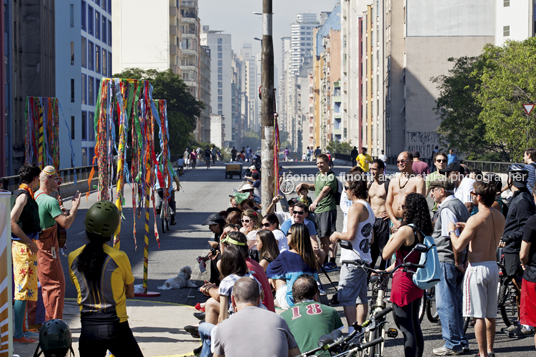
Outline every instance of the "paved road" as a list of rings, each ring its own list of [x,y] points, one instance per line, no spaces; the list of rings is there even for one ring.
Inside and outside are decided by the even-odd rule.
[[[162,292],[160,297],[145,300],[157,302],[167,302],[191,305],[203,300],[203,296],[195,289],[187,289],[164,291],[156,289],[167,279],[176,276],[183,266],[190,265],[194,272],[192,279],[199,285],[208,277],[208,273],[201,275],[194,258],[207,252],[209,240],[213,238],[207,226],[201,225],[208,215],[226,208],[229,202],[229,194],[243,183],[236,178],[224,180],[224,166],[220,163],[215,167],[189,170],[181,177],[182,191],[176,195],[178,208],[177,217],[178,225],[173,227],[171,232],[161,235],[161,248],[159,249],[152,233],[149,237],[150,246],[149,255],[149,290]],[[136,279],[135,284],[141,284],[143,275],[143,228],[143,219],[137,219],[137,250],[134,249],[134,241],[132,231],[132,217],[130,189],[126,188],[126,206],[124,213],[126,219],[122,225],[121,247],[129,256]],[[508,353],[511,357],[533,355],[534,351],[533,339],[512,340],[498,332],[496,342],[496,351],[499,355]],[[84,244],[84,232],[83,219],[86,211],[96,200],[96,194],[92,193],[87,202],[84,198],[76,220],[68,233],[69,252]],[[425,321],[421,324],[425,335],[425,356],[432,356],[432,349],[443,345],[440,325]],[[283,163],[284,168],[291,168],[295,174],[313,175],[317,170],[314,163]],[[395,339],[389,339],[386,343],[386,356],[403,356],[402,335]],[[66,273],[67,285],[66,297],[76,298],[76,292]],[[473,354],[477,352],[476,340],[471,328],[468,334]],[[330,298],[335,291],[324,276],[320,276]],[[336,285],[339,279],[338,272],[328,273]],[[336,174],[348,170],[350,166],[334,168]],[[176,324],[179,329],[188,322],[178,319]],[[338,227],[342,229],[342,214],[339,210]],[[65,257],[62,257],[64,272],[68,271]],[[498,321],[497,332],[503,326],[502,321]],[[390,316],[390,327],[395,327]],[[325,297],[322,302],[328,302]],[[145,338],[150,338],[146,332]],[[342,308],[336,308],[341,311],[342,317]],[[312,199],[315,193],[311,193]]]

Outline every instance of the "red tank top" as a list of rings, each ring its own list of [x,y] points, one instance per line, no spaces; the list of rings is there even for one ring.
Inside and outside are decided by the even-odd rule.
[[[393,274],[392,286],[391,291],[390,301],[401,307],[405,306],[422,297],[423,295],[423,290],[417,287],[412,280],[412,273],[408,272],[403,272],[402,268]],[[396,265],[402,264],[404,258],[418,242],[416,239],[412,246],[403,246],[398,249],[396,253]],[[421,253],[417,252],[413,252],[406,260],[406,262],[417,264],[419,263]]]

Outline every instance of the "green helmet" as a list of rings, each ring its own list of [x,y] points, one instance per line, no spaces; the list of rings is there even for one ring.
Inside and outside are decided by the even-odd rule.
[[[47,357],[47,352],[56,351],[56,355],[60,356],[62,351],[66,354],[71,347],[72,341],[71,333],[68,325],[62,319],[54,319],[48,321],[41,327],[39,337],[39,346]]]
[[[117,207],[109,201],[99,201],[91,206],[86,215],[85,222],[86,231],[104,237],[110,237],[114,234],[120,223],[120,213]]]

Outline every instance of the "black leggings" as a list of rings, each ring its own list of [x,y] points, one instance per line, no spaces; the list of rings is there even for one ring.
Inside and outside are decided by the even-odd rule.
[[[397,325],[404,335],[404,349],[406,357],[422,357],[423,354],[424,340],[418,315],[419,313],[419,308],[421,299],[417,299],[408,305],[401,307],[393,303],[393,307],[396,318]]]
[[[79,347],[80,357],[105,357],[107,350],[117,357],[144,357],[127,322],[117,323],[109,323],[98,325],[92,325],[88,326],[83,323],[79,341]]]

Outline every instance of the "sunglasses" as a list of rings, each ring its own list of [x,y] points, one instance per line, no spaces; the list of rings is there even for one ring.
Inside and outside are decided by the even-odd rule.
[[[306,212],[302,211],[295,211],[294,209],[293,214],[296,215],[297,214],[298,215],[302,215]]]
[[[270,227],[271,225],[271,223],[264,223],[262,226],[266,228]]]
[[[410,160],[397,160],[397,164],[405,163],[406,162]]]
[[[346,191],[350,190],[350,187],[348,186],[344,186],[344,190]]]
[[[252,221],[250,220],[246,220],[242,219],[241,222],[244,223],[249,223]]]
[[[448,161],[444,159],[437,159],[436,162],[441,163],[445,163]]]

